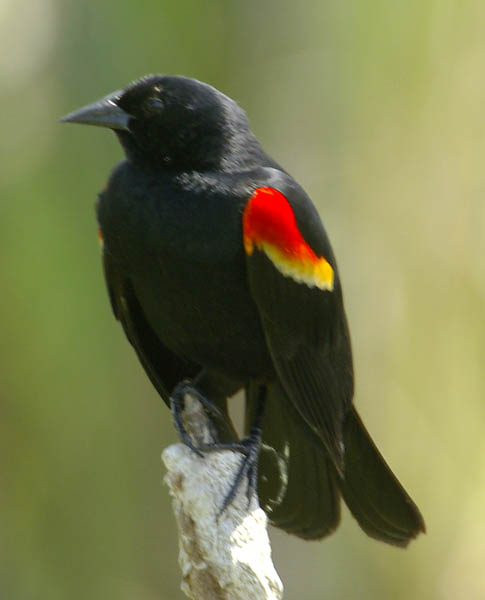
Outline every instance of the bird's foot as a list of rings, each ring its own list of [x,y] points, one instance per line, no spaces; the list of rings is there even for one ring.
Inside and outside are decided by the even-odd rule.
[[[223,417],[218,407],[198,390],[189,380],[184,380],[175,387],[170,398],[173,421],[182,442],[199,456],[203,457],[205,453],[224,450],[235,452],[242,454],[242,460],[230,488],[223,501],[219,517],[233,501],[244,479],[247,475],[248,483],[246,494],[249,508],[253,495],[257,493],[258,463],[262,440],[262,432],[259,418],[251,429],[249,436],[237,442],[213,442],[196,445],[184,424],[183,413],[185,405],[185,395],[188,394],[197,399],[202,405],[207,413],[218,418]]]
[[[264,405],[264,391],[263,387],[258,400],[258,407],[256,417],[248,437],[236,442],[214,442],[195,445],[184,424],[183,415],[186,394],[193,396],[201,403],[207,414],[222,419],[222,415],[218,407],[198,390],[194,386],[190,380],[184,380],[175,387],[170,398],[173,420],[182,442],[199,456],[203,457],[205,453],[224,450],[235,452],[242,454],[242,460],[238,470],[229,490],[224,499],[218,516],[219,518],[234,499],[246,475],[249,481],[246,492],[249,509],[254,493],[257,497],[258,466],[262,440],[262,432],[261,423]]]
[[[247,507],[249,508],[253,497],[257,492],[258,469],[259,455],[261,448],[262,433],[260,427],[254,427],[248,437],[243,439],[239,442],[218,443],[204,444],[198,447],[199,451],[208,452],[227,450],[242,454],[242,460],[237,472],[233,480],[230,488],[223,501],[218,517],[222,515],[226,509],[233,501],[246,476],[248,480],[246,493],[247,501]]]

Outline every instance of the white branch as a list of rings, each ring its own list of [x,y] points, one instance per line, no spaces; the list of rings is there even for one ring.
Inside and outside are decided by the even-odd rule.
[[[248,510],[246,493],[247,481],[242,485],[230,506],[219,516],[221,505],[234,479],[242,458],[240,454],[229,451],[215,451],[200,458],[183,444],[175,444],[165,449],[162,458],[168,471],[165,480],[169,486],[179,533],[179,560],[183,578],[181,588],[188,597],[195,600],[281,600],[283,591],[282,584],[271,561],[271,549],[267,532],[267,519],[254,496]],[[198,401],[186,396],[184,416],[185,426],[198,443],[212,441],[208,420]]]

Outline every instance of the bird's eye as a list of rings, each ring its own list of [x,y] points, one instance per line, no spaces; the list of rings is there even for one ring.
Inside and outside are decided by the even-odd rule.
[[[146,108],[151,112],[158,112],[162,109],[164,105],[163,101],[160,97],[156,96],[149,98],[146,102]]]

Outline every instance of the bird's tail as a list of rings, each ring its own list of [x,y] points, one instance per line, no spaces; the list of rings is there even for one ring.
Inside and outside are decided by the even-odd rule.
[[[263,445],[260,455],[258,485],[258,492],[260,504],[267,514],[270,521],[275,526],[304,539],[319,539],[329,534],[337,527],[340,517],[340,494],[337,486],[335,470],[319,438],[309,439],[306,426],[287,398],[279,383],[275,382],[269,385],[267,389],[263,422]],[[246,430],[249,431],[255,404],[256,388],[250,384],[247,393]]]
[[[369,536],[387,543],[404,547],[426,527],[418,509],[392,472],[374,444],[355,409],[351,409],[342,428],[345,448],[345,465],[343,477],[337,473],[320,439],[306,424],[287,398],[279,383],[273,383],[268,386],[263,425],[263,448],[260,459],[259,488],[260,503],[275,526],[305,539],[319,539],[329,534],[337,527],[340,517],[340,499],[341,495],[361,527]],[[247,428],[251,422],[254,391],[250,386],[247,392],[248,401]]]
[[[345,502],[363,530],[371,537],[395,545],[405,547],[409,541],[425,530],[425,525],[420,511],[393,473],[378,450],[363,424],[356,410],[352,408],[345,421],[343,431],[345,451],[345,467],[344,476],[337,481]]]

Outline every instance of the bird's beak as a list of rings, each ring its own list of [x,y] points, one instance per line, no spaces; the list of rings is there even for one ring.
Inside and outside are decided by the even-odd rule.
[[[62,122],[77,123],[105,127],[116,130],[120,130],[129,131],[129,121],[133,117],[118,106],[116,102],[120,97],[122,92],[118,91],[105,97],[100,100],[83,107],[66,115],[58,121]]]

